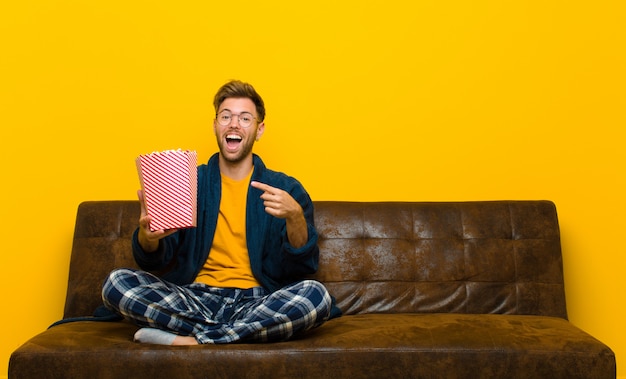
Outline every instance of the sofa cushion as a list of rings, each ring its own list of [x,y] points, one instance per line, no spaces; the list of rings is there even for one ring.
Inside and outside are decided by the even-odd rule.
[[[604,345],[564,319],[540,316],[443,314],[362,314],[332,320],[301,338],[283,343],[265,344],[206,345],[190,347],[169,347],[133,343],[131,337],[137,328],[125,322],[79,322],[59,325],[33,338],[16,351],[11,358],[10,369],[32,378],[97,377],[120,378],[124,377],[169,378],[219,378],[223,377],[254,378],[412,378],[435,377],[464,378],[490,377],[499,378],[615,378],[615,363],[613,353]]]

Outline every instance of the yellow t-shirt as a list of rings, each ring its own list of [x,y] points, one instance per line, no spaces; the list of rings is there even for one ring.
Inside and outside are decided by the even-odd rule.
[[[246,208],[247,194],[252,172],[246,178],[237,181],[222,175],[222,190],[219,213],[215,235],[209,256],[196,278],[196,282],[200,282],[214,287],[247,289],[260,285],[252,273],[246,241]]]

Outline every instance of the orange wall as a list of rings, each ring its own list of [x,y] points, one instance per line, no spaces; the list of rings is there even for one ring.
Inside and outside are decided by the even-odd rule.
[[[562,231],[569,320],[614,348],[618,358],[618,376],[626,377],[619,365],[626,353],[625,250],[623,240],[626,184],[623,129],[626,124],[626,95],[625,3],[619,0],[431,1],[325,1],[276,5],[244,0],[235,8],[210,2],[30,0],[1,2],[0,9],[0,136],[4,198],[0,220],[4,254],[0,258],[0,285],[5,297],[0,315],[3,332],[0,360],[6,368],[11,351],[61,317],[76,207],[82,200],[133,199],[138,183],[133,159],[139,154],[169,148],[197,149],[203,161],[216,149],[211,131],[212,95],[229,78],[251,81],[266,99],[268,113],[266,133],[256,149],[270,167],[288,172],[301,180],[316,200],[391,200],[424,201],[519,199],[551,199],[557,204]]]

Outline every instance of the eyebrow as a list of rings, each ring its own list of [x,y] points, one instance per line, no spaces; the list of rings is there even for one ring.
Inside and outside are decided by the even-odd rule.
[[[224,111],[229,111],[227,112],[233,113],[233,111],[232,110],[228,108],[225,108],[217,112],[218,114]],[[257,117],[252,112],[248,111],[243,111],[238,114],[242,114],[247,113],[253,116],[253,117]]]

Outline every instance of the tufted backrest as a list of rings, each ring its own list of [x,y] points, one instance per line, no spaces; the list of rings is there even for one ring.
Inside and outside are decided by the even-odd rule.
[[[336,296],[339,306],[345,314],[398,312],[421,313],[495,313],[545,315],[567,318],[565,300],[559,228],[554,204],[547,201],[501,201],[495,202],[419,203],[374,203],[316,202],[316,227],[320,234],[321,259],[317,278],[326,284],[332,294]]]
[[[417,312],[534,314],[567,318],[565,300],[559,230],[555,206],[549,201],[499,201],[493,202],[421,203],[401,202],[362,203],[350,202],[315,202],[316,226],[320,235],[320,266],[315,278],[323,282],[335,297],[344,314]],[[101,302],[100,291],[103,280],[112,269],[119,267],[136,267],[132,257],[130,240],[139,216],[138,201],[97,201],[82,203],[78,208],[65,309],[65,317],[89,316]]]

